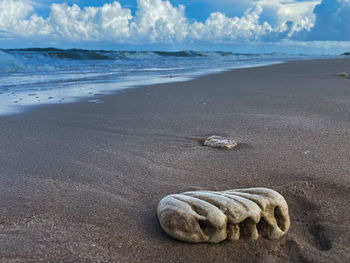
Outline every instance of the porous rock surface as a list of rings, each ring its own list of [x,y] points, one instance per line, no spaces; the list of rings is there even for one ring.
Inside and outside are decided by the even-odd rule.
[[[203,145],[206,146],[217,148],[227,149],[231,149],[237,146],[238,145],[236,141],[218,136],[209,136],[205,141]]]
[[[288,206],[283,196],[273,190],[265,188],[250,188],[248,189],[238,189],[219,192],[209,191],[195,191],[169,195],[163,198],[159,203],[157,210],[158,219],[163,230],[172,237],[179,240],[192,243],[200,243],[205,242],[214,243],[218,243],[225,240],[252,239],[256,239],[260,236],[270,239],[277,239],[281,237],[288,231],[290,224]]]

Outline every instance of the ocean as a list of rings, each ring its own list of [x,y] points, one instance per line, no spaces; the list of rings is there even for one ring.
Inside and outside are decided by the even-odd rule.
[[[207,74],[238,68],[261,66],[285,62],[292,60],[314,59],[319,57],[302,55],[272,54],[238,54],[230,52],[207,52],[185,51],[174,52],[152,51],[116,51],[94,50],[81,50],[77,49],[65,50],[50,48],[43,49],[34,48],[30,49],[14,49],[0,50],[0,115],[5,115],[19,113],[36,105],[68,103],[85,100],[92,103],[104,103],[99,97],[129,88],[133,88],[142,85],[189,80]]]

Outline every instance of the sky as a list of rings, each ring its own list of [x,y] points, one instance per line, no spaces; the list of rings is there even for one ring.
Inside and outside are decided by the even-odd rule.
[[[201,50],[217,50],[243,52],[279,52],[313,54],[335,54],[350,51],[350,0],[176,0],[121,0],[117,1],[91,0],[86,1],[34,0],[0,0],[0,48],[48,47],[71,48],[141,50],[182,50],[186,49]]]

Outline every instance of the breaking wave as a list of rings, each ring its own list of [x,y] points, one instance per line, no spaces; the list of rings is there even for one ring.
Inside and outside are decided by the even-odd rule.
[[[211,57],[215,56],[219,57],[232,56],[258,56],[260,55],[248,54],[237,54],[229,52],[209,52],[187,51],[176,51],[172,52],[164,51],[117,51],[95,50],[71,49],[42,48],[32,48],[28,49],[9,49],[0,51],[3,54],[13,54],[19,56],[21,55],[25,57],[36,55],[54,59],[79,60],[109,60],[128,59],[126,58],[135,59],[146,59],[164,57],[178,57],[182,58],[191,57]],[[0,58],[1,60],[1,53]]]
[[[18,62],[17,61],[12,55],[5,53],[7,52],[0,51],[0,67],[8,66],[12,66],[17,65]]]

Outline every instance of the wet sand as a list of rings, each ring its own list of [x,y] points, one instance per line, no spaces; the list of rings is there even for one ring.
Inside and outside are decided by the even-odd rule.
[[[105,103],[82,102],[73,104],[40,107],[21,114],[0,118],[0,262],[129,262],[350,262],[350,78],[331,76],[339,72],[350,71],[350,59],[294,62],[258,68],[243,69],[202,77],[193,81],[148,86],[128,90],[119,94],[95,98]],[[226,242],[219,244],[187,244],[171,239],[160,228],[156,215],[156,206],[164,195],[196,189],[222,190],[257,186],[273,188],[283,194],[290,206],[291,228],[287,235],[276,241],[267,240]],[[228,151],[204,147],[199,143],[208,135],[222,135],[238,140],[241,144],[236,150]]]

